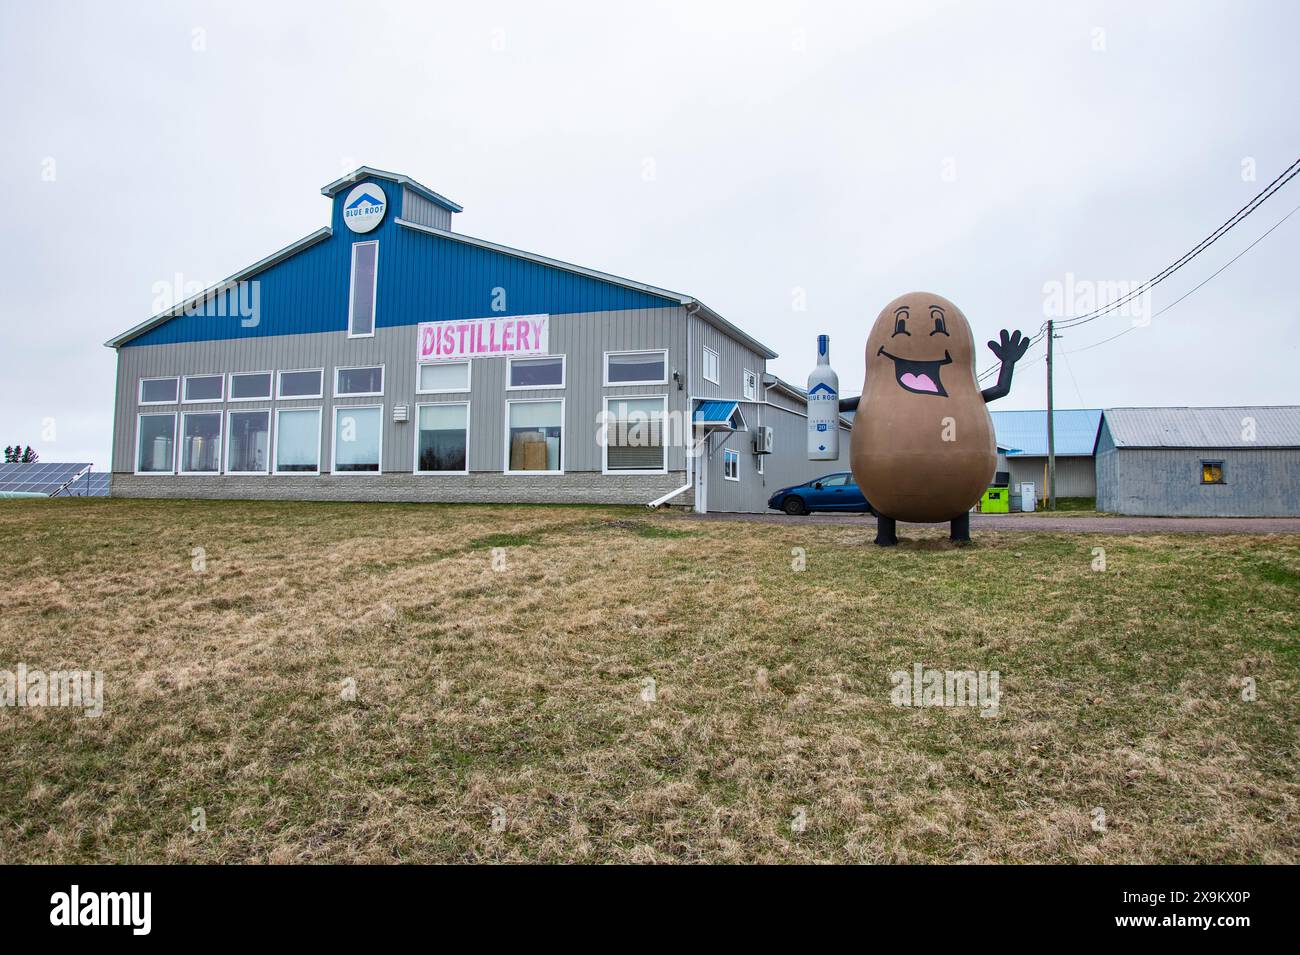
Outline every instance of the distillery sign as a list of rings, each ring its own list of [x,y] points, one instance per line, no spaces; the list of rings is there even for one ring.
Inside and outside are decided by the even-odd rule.
[[[429,362],[472,358],[549,355],[549,342],[548,315],[539,315],[485,318],[468,320],[421,323],[418,327],[418,362]]]

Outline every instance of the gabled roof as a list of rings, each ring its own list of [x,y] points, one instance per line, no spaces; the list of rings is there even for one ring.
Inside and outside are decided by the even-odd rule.
[[[1300,448],[1300,406],[1240,406],[1226,407],[1111,408],[1104,411],[1105,421],[1116,447],[1149,448]]]
[[[994,424],[997,445],[1006,450],[1008,456],[1047,456],[1047,414],[1045,410],[1001,411],[990,410],[990,414]],[[1093,454],[1102,415],[1102,409],[1057,409],[1053,411],[1055,455],[1060,456],[1089,456]]]
[[[704,320],[729,336],[744,343],[767,359],[779,357],[771,349],[725,319],[694,297],[537,254],[512,248],[486,240],[398,218],[397,224],[405,228],[500,253],[678,302],[693,314],[697,314]]]
[[[240,283],[314,245],[332,234],[332,229],[327,226],[285,247],[203,291],[181,302],[126,331],[105,343],[106,347],[116,348],[191,308],[236,286]]]
[[[367,178],[381,178],[396,182],[426,199],[454,213],[463,212],[462,207],[407,176],[403,174],[383,171],[367,166],[362,166],[349,174],[321,188],[322,194],[331,198],[344,189],[350,187]]]
[[[709,430],[743,431],[747,428],[739,407],[739,403],[735,401],[703,400],[698,405],[693,415],[694,425]]]

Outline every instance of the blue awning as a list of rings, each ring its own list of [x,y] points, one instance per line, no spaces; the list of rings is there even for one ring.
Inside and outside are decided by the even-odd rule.
[[[739,401],[706,401],[699,402],[693,416],[694,426],[710,430],[723,430],[738,431],[745,430],[745,423],[739,408]]]

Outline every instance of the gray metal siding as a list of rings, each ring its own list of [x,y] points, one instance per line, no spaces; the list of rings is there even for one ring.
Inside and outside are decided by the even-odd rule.
[[[404,188],[401,217],[407,221],[449,231],[452,229],[452,212],[436,204],[409,189]]]
[[[1056,458],[1056,476],[1057,496],[1091,498],[1096,496],[1097,490],[1094,462],[1091,457],[1068,456]],[[1034,456],[1011,456],[1004,459],[999,457],[999,470],[1009,470],[1012,488],[1018,490],[1019,483],[1032,482],[1035,486],[1036,497],[1040,500],[1047,499],[1046,458]]]
[[[1157,516],[1300,516],[1300,449],[1131,449],[1119,448],[1098,456],[1098,508],[1122,514]],[[1225,484],[1200,484],[1202,460],[1223,460]]]
[[[766,368],[765,357],[727,335],[697,316],[691,316],[690,392],[696,398],[718,398],[738,400],[743,398],[743,370],[753,371],[757,378],[756,397],[762,390],[761,380]],[[716,384],[703,379],[703,349],[707,346],[719,354],[719,380]]]
[[[473,472],[502,471],[505,455],[505,400],[562,397],[565,401],[564,461],[566,471],[602,471],[602,451],[596,439],[598,418],[606,395],[667,395],[669,411],[686,418],[688,393],[674,384],[604,388],[603,363],[605,351],[667,348],[669,368],[684,367],[686,332],[685,309],[669,307],[550,316],[550,352],[566,355],[566,388],[505,392],[507,358],[473,359],[470,394],[420,395],[415,394],[417,325],[378,329],[374,338],[350,339],[340,332],[124,348],[118,351],[118,382],[115,412],[113,472],[133,472],[137,411],[154,412],[306,407],[322,406],[322,470],[330,468],[333,406],[384,403],[383,472],[412,472],[414,461],[415,403],[470,400],[469,469]],[[137,407],[139,378],[212,373],[306,369],[325,367],[325,397],[317,399]],[[383,398],[332,398],[334,368],[369,364],[385,365]],[[669,448],[669,471],[683,471],[686,452],[679,446]],[[408,423],[392,422],[392,407],[401,402],[411,408]],[[273,476],[272,481],[295,481],[295,477]],[[338,479],[355,482],[356,475]]]

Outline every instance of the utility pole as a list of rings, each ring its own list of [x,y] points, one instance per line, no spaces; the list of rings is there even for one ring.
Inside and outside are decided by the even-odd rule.
[[[1056,510],[1056,476],[1054,434],[1053,369],[1053,354],[1054,322],[1050,319],[1047,324],[1047,350],[1046,355],[1047,377],[1047,432],[1048,454],[1048,510]]]

